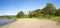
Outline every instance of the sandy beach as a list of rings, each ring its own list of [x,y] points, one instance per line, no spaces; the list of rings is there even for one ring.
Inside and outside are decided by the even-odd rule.
[[[57,26],[56,22],[48,20],[44,20],[34,19],[27,18],[25,19],[18,19],[15,21],[11,23],[1,26],[0,27],[1,28],[57,28]]]

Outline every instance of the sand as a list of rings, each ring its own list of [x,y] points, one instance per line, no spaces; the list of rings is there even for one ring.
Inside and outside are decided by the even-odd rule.
[[[44,20],[34,19],[27,18],[25,19],[18,19],[15,21],[11,23],[1,26],[0,27],[1,28],[57,28],[57,26],[56,22],[48,20]]]

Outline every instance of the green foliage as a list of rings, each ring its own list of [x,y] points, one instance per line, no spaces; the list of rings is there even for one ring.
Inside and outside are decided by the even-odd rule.
[[[55,14],[56,16],[60,16],[60,9],[58,9]]]
[[[7,19],[11,19],[11,17],[6,15],[2,16],[0,16],[0,19],[5,19],[3,18]]]
[[[31,18],[32,17],[37,17],[41,15],[41,9],[36,9],[38,10],[35,10],[29,13],[29,17]]]
[[[41,14],[41,9],[37,9],[36,11],[35,9],[35,13],[36,17],[40,16]]]
[[[32,18],[33,17],[33,13],[31,12],[29,12],[29,17]]]
[[[17,13],[16,17],[19,18],[20,18],[24,17],[24,13],[21,11],[18,13]]]
[[[54,4],[48,3],[44,9],[43,7],[42,14],[47,15],[55,15],[56,9],[53,5]]]
[[[51,20],[56,21],[60,21],[60,16],[51,16]]]

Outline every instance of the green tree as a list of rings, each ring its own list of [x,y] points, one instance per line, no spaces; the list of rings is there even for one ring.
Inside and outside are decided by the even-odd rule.
[[[30,11],[29,17],[39,17],[41,14],[41,9],[37,9],[33,11],[31,13]]]
[[[16,17],[21,18],[23,18],[24,14],[23,11],[19,11],[21,12],[17,13]]]
[[[34,14],[37,18],[38,17],[41,15],[41,9],[36,9],[38,10],[34,10]]]
[[[5,15],[4,16],[0,16],[0,18],[11,19],[11,16]]]
[[[31,12],[29,12],[29,16],[31,19],[32,15]]]
[[[44,9],[43,7],[42,13],[45,15],[55,15],[56,9],[54,5],[50,3],[47,3],[46,7]]]
[[[60,7],[56,12],[55,14],[56,16],[60,16]]]

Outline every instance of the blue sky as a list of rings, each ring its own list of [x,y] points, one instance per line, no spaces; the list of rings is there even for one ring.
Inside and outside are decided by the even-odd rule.
[[[26,14],[30,11],[40,8],[40,9],[45,7],[47,3],[51,3],[54,4],[54,5],[56,8],[60,8],[60,3],[59,5],[60,1],[60,0],[0,0],[0,15],[15,15],[20,11],[22,11]]]

